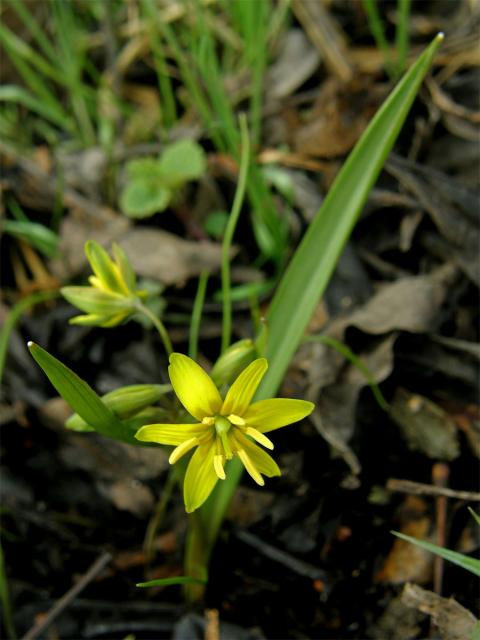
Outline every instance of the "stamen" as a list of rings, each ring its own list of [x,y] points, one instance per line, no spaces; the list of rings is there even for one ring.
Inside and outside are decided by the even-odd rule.
[[[252,427],[247,427],[245,433],[253,438],[257,442],[267,448],[271,450],[274,448],[274,445],[269,438],[267,438],[264,434],[260,432],[256,429]]]
[[[237,426],[243,426],[246,424],[245,420],[241,417],[234,414],[230,414],[228,417],[229,422]]]
[[[232,459],[233,455],[233,454],[228,436],[226,433],[220,433],[220,439],[222,443],[225,454],[225,456],[228,460]]]
[[[215,418],[213,417],[204,417],[202,420],[202,424],[209,426],[211,426],[214,424],[215,420]]]
[[[226,479],[226,476],[223,465],[223,455],[214,455],[214,461],[213,459],[215,472],[219,479],[224,480]]]
[[[169,463],[172,464],[176,463],[177,461],[191,449],[199,444],[199,440],[196,436],[185,441],[176,447],[171,454],[169,458]]]
[[[266,483],[263,478],[251,460],[247,453],[242,449],[238,449],[237,453],[245,467],[247,471],[256,483],[262,486]]]

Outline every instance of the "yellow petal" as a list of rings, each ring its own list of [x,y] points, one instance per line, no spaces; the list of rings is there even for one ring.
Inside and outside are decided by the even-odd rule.
[[[313,403],[303,400],[280,398],[263,400],[250,405],[243,417],[248,425],[254,427],[260,432],[265,433],[298,421],[309,415],[313,410],[315,405]]]
[[[194,361],[185,355],[177,353],[173,353],[170,357],[169,375],[174,390],[180,401],[190,414],[200,421],[205,417],[214,415],[218,413],[222,403],[220,395],[216,387],[206,372]]]
[[[142,427],[135,435],[135,439],[146,442],[154,442],[167,445],[180,445],[191,438],[198,437],[206,433],[206,426],[199,424],[150,424]]]
[[[238,446],[242,448],[247,454],[251,462],[260,473],[268,477],[280,476],[281,472],[277,464],[269,454],[255,444],[250,441],[240,433],[235,435]]]
[[[191,459],[188,465],[184,481],[184,498],[186,510],[189,514],[202,505],[211,493],[218,479],[214,466],[215,447],[213,442],[198,446]]]
[[[232,385],[227,394],[221,410],[222,415],[234,414],[237,416],[244,417],[243,415],[247,409],[255,393],[260,382],[268,367],[267,361],[263,358],[259,358],[252,362],[238,377]]]
[[[214,466],[215,472],[219,479],[225,480],[226,479],[226,475],[224,469],[224,456],[219,454],[214,456]]]
[[[174,464],[184,455],[191,449],[199,444],[199,440],[198,437],[192,437],[176,447],[171,454],[169,458],[169,463]]]
[[[90,240],[85,243],[85,253],[95,275],[101,280],[104,288],[113,292],[123,293],[122,288],[119,284],[117,273],[114,268],[115,265],[103,247],[95,241]]]
[[[265,482],[262,477],[258,470],[244,449],[239,449],[237,452],[238,455],[245,467],[247,471],[254,481],[260,486],[264,486]]]
[[[255,441],[269,449],[273,449],[274,447],[273,443],[263,434],[256,429],[252,427],[247,427],[245,433],[253,438]]]

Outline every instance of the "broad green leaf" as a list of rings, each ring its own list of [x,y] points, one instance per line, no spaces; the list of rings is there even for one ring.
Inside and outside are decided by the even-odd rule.
[[[28,346],[32,356],[47,376],[57,391],[71,407],[73,411],[79,414],[87,424],[92,426],[99,433],[105,436],[131,444],[137,444],[133,434],[127,430],[125,426],[102,401],[89,385],[76,374],[53,356],[33,342],[29,342]]]
[[[480,560],[465,555],[436,545],[429,542],[412,537],[398,532],[393,531],[390,533],[401,539],[414,544],[443,558],[444,559],[451,562],[480,577]]]
[[[443,38],[443,34],[439,34],[408,71],[378,111],[363,134],[340,171],[321,208],[312,222],[281,281],[268,314],[269,334],[266,352],[269,368],[255,397],[258,401],[276,395],[292,358],[300,343],[315,308],[324,292],[345,244],[406,118],[426,73]],[[226,480],[218,483],[214,491],[200,511],[201,524],[198,530],[204,533],[203,560],[195,553],[193,560],[198,566],[202,561],[206,565],[224,515],[241,476],[243,466],[235,458],[229,465]],[[187,563],[187,571],[192,566]]]
[[[26,242],[40,251],[47,257],[53,257],[57,251],[58,247],[58,235],[42,224],[28,221],[18,220],[3,220],[0,224],[3,231]]]
[[[170,578],[157,579],[146,582],[137,583],[136,586],[141,588],[145,588],[159,586],[179,585],[192,584],[206,584],[206,580],[203,580],[196,578],[188,576],[178,576]]]
[[[206,167],[206,158],[202,147],[193,140],[185,139],[172,144],[166,148],[161,157],[160,162],[160,166],[162,177],[166,185],[172,188],[179,186],[188,181],[198,179],[205,173]]]
[[[127,163],[126,168],[126,172],[129,179],[140,178],[158,178],[160,172],[159,168],[160,164],[158,159],[151,157],[147,157],[145,158],[137,158]]]
[[[120,206],[123,213],[132,218],[145,218],[162,211],[168,206],[172,196],[171,191],[163,186],[159,178],[143,177],[136,177],[127,185],[122,193],[120,200]]]

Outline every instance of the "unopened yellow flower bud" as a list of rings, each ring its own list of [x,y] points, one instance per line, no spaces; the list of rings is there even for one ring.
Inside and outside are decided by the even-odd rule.
[[[214,365],[211,371],[211,376],[215,383],[220,387],[226,384],[231,384],[242,370],[252,362],[257,356],[257,350],[254,342],[250,339],[244,339],[232,344],[219,358]]]
[[[140,385],[131,385],[119,388],[102,396],[102,400],[109,409],[118,417],[122,419],[128,418],[140,412],[154,404],[166,393],[171,390],[171,385],[142,384]],[[77,431],[90,431],[94,430],[79,415],[75,413],[66,420],[65,425],[69,429]]]

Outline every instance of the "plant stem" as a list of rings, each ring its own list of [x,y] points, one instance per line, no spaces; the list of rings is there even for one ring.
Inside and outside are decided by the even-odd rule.
[[[198,342],[201,319],[207,284],[208,283],[209,273],[208,271],[203,271],[200,276],[196,295],[193,307],[190,326],[189,339],[189,357],[196,361],[198,349]]]
[[[166,351],[169,356],[172,354],[173,350],[172,344],[167,331],[161,320],[150,310],[147,306],[140,302],[138,302],[136,306],[137,310],[150,319],[154,325],[158,332],[160,336]]]
[[[232,321],[230,289],[231,285],[230,274],[230,253],[233,237],[243,201],[245,193],[249,165],[250,151],[249,137],[245,113],[240,115],[239,119],[241,138],[241,152],[239,176],[234,199],[231,211],[225,231],[222,248],[222,265],[221,272],[223,307],[222,334],[222,343],[221,350],[222,354],[230,345]]]

